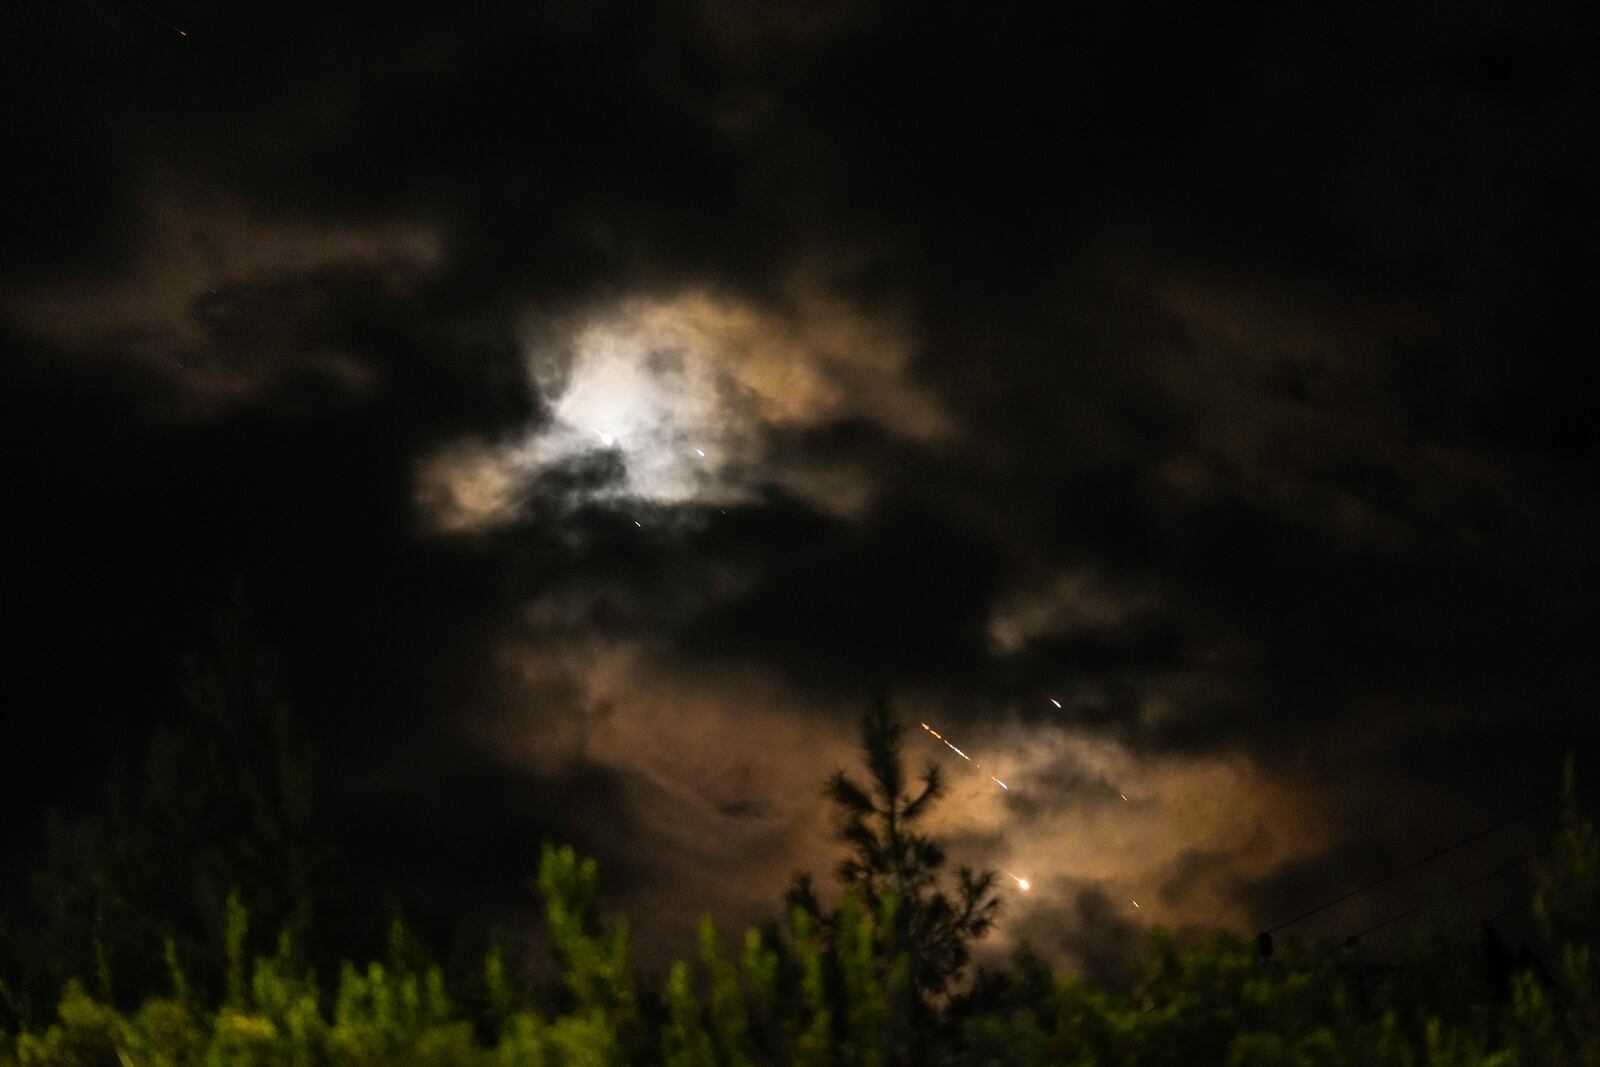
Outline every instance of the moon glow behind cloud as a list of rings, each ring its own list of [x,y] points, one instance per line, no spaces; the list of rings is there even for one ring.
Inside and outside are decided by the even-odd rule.
[[[773,438],[852,420],[873,424],[889,436],[931,441],[950,434],[949,420],[934,398],[908,379],[909,345],[891,325],[810,287],[800,287],[782,310],[764,309],[691,291],[671,298],[627,299],[555,330],[544,327],[528,345],[528,374],[549,415],[514,441],[491,446],[476,440],[460,440],[426,459],[419,470],[418,502],[433,527],[459,533],[485,529],[514,520],[538,476],[615,452],[622,474],[579,491],[587,500],[626,504],[719,506],[747,499],[763,484],[778,484],[831,512],[855,511],[871,494],[858,473],[801,456],[775,456]]]

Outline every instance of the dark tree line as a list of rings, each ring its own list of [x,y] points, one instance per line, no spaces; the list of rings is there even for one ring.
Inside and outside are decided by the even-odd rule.
[[[125,1005],[154,987],[170,972],[169,958],[190,963],[209,989],[221,979],[211,962],[221,958],[229,894],[242,901],[266,929],[281,930],[297,944],[311,944],[331,851],[313,822],[312,755],[299,730],[274,652],[252,635],[242,593],[215,617],[209,648],[183,664],[181,718],[155,732],[139,762],[113,766],[99,811],[73,817],[53,813],[45,829],[41,859],[21,885],[7,886],[5,915],[1,916],[0,1016],[19,1022],[53,1006],[66,979],[78,976],[100,998]]]

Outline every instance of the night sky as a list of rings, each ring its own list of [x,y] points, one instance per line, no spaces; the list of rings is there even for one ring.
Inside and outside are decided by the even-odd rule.
[[[92,808],[109,765],[179,715],[180,662],[237,587],[277,649],[319,759],[319,807],[360,878],[438,913],[532,914],[525,880],[547,838],[593,854],[646,959],[684,951],[701,909],[738,924],[774,914],[791,871],[832,866],[823,778],[854,759],[857,718],[880,690],[895,701],[914,762],[939,761],[954,786],[936,823],[955,860],[1024,874],[996,934],[1092,969],[1154,923],[1252,933],[1556,794],[1567,750],[1586,768],[1596,738],[1597,444],[1592,386],[1600,230],[1595,21],[1584,5],[1196,4],[933,5],[826,2],[383,6],[30,1],[7,6],[0,137],[0,423],[5,463],[0,848],[20,863],[47,807]],[[1541,845],[1551,820],[1534,817],[1303,925],[1338,937]],[[1517,872],[1462,897],[1478,913],[1521,898]],[[977,771],[916,726],[926,721],[985,766]]]

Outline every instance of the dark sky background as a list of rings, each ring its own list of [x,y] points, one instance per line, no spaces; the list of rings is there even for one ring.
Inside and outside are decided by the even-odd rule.
[[[1023,5],[740,3],[454,5],[160,4],[183,38],[131,3],[9,4],[5,14],[0,380],[8,551],[0,561],[7,842],[19,855],[46,806],[91,806],[109,761],[178,715],[179,660],[241,580],[321,752],[321,805],[363,876],[441,911],[517,915],[541,839],[564,839],[599,857],[612,902],[632,916],[644,958],[682,950],[700,909],[743,922],[771,914],[791,870],[831,866],[821,779],[852,758],[855,718],[882,685],[912,725],[911,754],[946,765],[954,787],[938,823],[957,859],[1025,875],[998,934],[1093,968],[1149,922],[1252,932],[1556,793],[1562,754],[1596,741],[1596,415],[1583,372],[1596,350],[1596,23],[1584,6],[1495,4]],[[1530,819],[1420,873],[1459,881],[1539,847],[1549,820]],[[1400,881],[1307,923],[1307,933],[1343,934],[1423,897],[1422,879]],[[1516,871],[1462,898],[1481,913],[1518,898]],[[936,726],[1010,784],[1008,793],[915,728]]]

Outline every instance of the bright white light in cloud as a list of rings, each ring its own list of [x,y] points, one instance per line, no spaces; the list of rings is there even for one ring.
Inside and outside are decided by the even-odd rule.
[[[419,469],[418,501],[433,527],[445,532],[470,532],[510,520],[525,503],[527,491],[539,473],[605,451],[617,452],[624,473],[619,480],[588,492],[590,498],[657,504],[726,505],[749,497],[762,482],[777,483],[834,513],[851,514],[871,498],[871,477],[849,463],[824,466],[798,458],[777,463],[769,445],[774,432],[812,427],[843,419],[872,420],[892,437],[927,442],[949,433],[948,419],[932,396],[908,380],[910,347],[899,329],[811,287],[797,286],[784,310],[772,311],[692,291],[669,299],[623,301],[583,319],[530,346],[529,373],[551,416],[518,441],[496,447],[462,441],[429,457]]]
[[[725,447],[756,447],[755,427],[721,401],[715,354],[659,321],[660,315],[613,316],[590,323],[574,337],[570,352],[547,352],[534,355],[533,375],[551,401],[553,420],[533,441],[532,456],[537,467],[561,463],[599,447],[620,451],[626,473],[624,483],[605,492],[660,503],[726,500],[738,494],[720,474]]]

